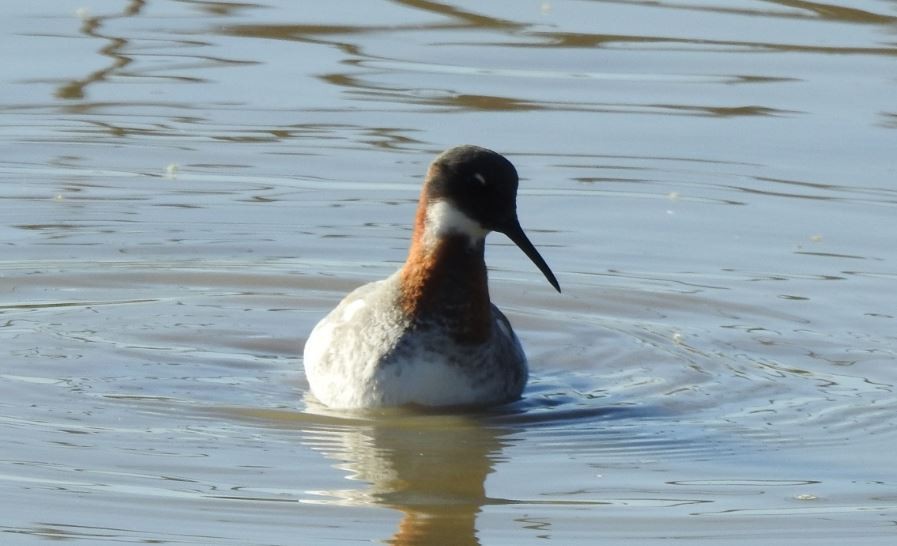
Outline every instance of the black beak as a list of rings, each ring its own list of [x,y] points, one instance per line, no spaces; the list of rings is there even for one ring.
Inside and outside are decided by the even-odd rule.
[[[515,217],[510,220],[507,224],[496,230],[506,235],[522,250],[539,269],[543,274],[551,285],[560,293],[561,291],[557,279],[547,264],[533,245],[529,240]]]

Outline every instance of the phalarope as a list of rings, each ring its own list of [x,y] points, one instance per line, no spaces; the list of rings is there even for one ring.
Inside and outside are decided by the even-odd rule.
[[[440,155],[430,164],[420,198],[408,257],[402,268],[386,279],[361,286],[346,296],[312,331],[304,347],[304,365],[312,393],[321,403],[334,408],[366,408],[407,405],[436,406],[488,406],[519,399],[528,377],[526,356],[506,316],[490,301],[484,257],[485,236],[492,231],[504,233],[533,261],[557,291],[561,292],[555,276],[522,230],[516,214],[517,172],[509,160],[494,151],[467,145],[451,148]]]

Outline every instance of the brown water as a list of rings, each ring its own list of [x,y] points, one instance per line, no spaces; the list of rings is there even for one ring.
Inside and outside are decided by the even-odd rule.
[[[380,544],[452,545],[737,544],[897,544],[897,296],[897,2],[700,1],[684,2],[271,2],[265,4],[162,1],[14,3],[0,20],[3,63],[0,115],[0,543],[263,545]],[[493,297],[514,322],[530,357],[533,377],[524,401],[476,415],[344,414],[325,410],[307,398],[299,351],[311,326],[353,286],[390,274],[403,259],[421,176],[433,155],[458,142],[488,146],[508,155],[521,173],[520,217],[565,289],[560,297],[510,242],[495,234],[487,246]]]

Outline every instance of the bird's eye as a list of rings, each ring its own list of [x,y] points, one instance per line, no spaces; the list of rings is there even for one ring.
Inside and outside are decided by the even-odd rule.
[[[473,178],[482,185],[485,186],[487,182],[485,178],[482,174],[478,173],[473,173]]]

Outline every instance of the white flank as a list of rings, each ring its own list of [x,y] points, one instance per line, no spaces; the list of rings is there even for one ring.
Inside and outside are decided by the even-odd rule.
[[[444,199],[430,203],[427,207],[423,240],[425,247],[432,248],[442,238],[451,234],[462,234],[468,237],[472,247],[484,238],[489,233],[479,222],[471,218]]]

